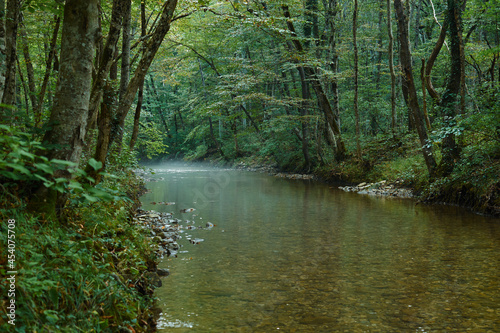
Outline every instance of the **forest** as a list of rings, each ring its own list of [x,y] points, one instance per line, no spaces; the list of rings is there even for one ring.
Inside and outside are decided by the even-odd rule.
[[[327,181],[359,182],[388,180],[413,189],[421,201],[457,204],[485,214],[500,215],[500,0],[304,0],[300,1],[178,0],[0,0],[0,146],[1,228],[2,328],[8,327],[7,271],[25,271],[17,283],[17,332],[50,329],[69,332],[74,325],[82,331],[148,331],[154,321],[153,297],[143,273],[155,266],[154,252],[143,233],[127,221],[137,206],[142,183],[132,174],[143,162],[168,160],[211,161],[220,165],[270,165],[284,171],[314,174]],[[16,252],[7,257],[9,220],[16,220]]]

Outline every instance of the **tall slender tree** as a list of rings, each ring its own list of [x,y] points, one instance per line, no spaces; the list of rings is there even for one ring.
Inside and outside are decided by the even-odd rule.
[[[357,157],[361,159],[360,136],[360,120],[358,106],[358,97],[359,91],[358,86],[359,66],[358,61],[357,32],[358,5],[358,1],[354,0],[353,21],[352,29],[354,54],[354,101],[353,106],[354,106],[356,138],[356,149]]]
[[[394,6],[397,18],[399,32],[400,58],[402,69],[402,74],[403,84],[407,90],[407,104],[414,124],[419,136],[422,152],[430,177],[434,177],[436,173],[436,162],[433,153],[432,147],[428,141],[428,136],[424,120],[419,106],[416,89],[413,77],[412,64],[408,31],[408,18],[401,0],[394,0]]]

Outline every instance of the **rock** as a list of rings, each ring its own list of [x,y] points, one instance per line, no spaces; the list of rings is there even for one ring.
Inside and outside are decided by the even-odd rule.
[[[160,277],[164,277],[169,275],[170,273],[168,269],[160,268],[157,269],[157,273]]]

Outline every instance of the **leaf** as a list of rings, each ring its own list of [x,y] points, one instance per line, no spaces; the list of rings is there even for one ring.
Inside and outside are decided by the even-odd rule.
[[[48,174],[50,174],[52,175],[54,171],[52,167],[50,165],[42,163],[34,163],[33,165],[38,169]]]
[[[89,158],[88,164],[96,170],[96,171],[102,168],[103,165],[102,162],[98,161],[93,158],[91,158],[90,160]]]
[[[76,163],[69,161],[57,159],[54,159],[50,160],[51,163],[63,165],[72,167],[76,167],[77,165]]]
[[[28,169],[21,165],[13,163],[6,163],[5,165],[12,168],[13,169],[18,171],[27,175],[30,175],[31,173]]]
[[[40,175],[36,174],[33,175],[33,176],[45,182],[49,182],[50,181],[46,178]]]
[[[91,196],[85,193],[82,193],[82,195],[87,201],[92,202],[97,202],[98,200],[99,199],[93,196]]]

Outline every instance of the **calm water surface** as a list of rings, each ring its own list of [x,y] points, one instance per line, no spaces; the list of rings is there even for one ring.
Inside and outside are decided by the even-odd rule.
[[[416,205],[412,200],[384,199],[343,192],[333,187],[312,181],[292,181],[257,173],[190,166],[166,166],[155,167],[156,177],[163,180],[147,183],[152,192],[142,196],[143,208],[171,212],[177,217],[196,221],[195,225],[205,226],[208,221],[217,225],[211,230],[186,230],[179,243],[183,245],[177,258],[164,258],[160,266],[171,270],[171,274],[157,291],[163,313],[159,324],[160,332],[489,332],[500,332],[500,220],[478,216],[457,208]],[[196,246],[186,240],[190,236],[206,240]],[[194,214],[180,214],[179,209],[196,207]],[[176,202],[171,206],[150,204],[161,201]]]

